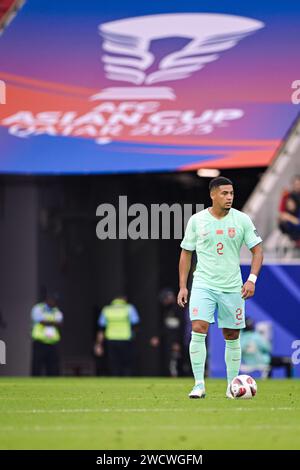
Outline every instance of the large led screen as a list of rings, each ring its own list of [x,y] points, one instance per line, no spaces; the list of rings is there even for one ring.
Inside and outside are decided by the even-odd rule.
[[[293,85],[300,77],[299,33],[300,29],[300,5],[290,0],[276,2],[250,1],[178,1],[148,2],[128,0],[106,2],[93,0],[80,1],[58,0],[28,0],[0,38],[0,172],[41,174],[58,173],[93,173],[167,171],[181,171],[202,168],[237,168],[269,165],[283,139],[297,117],[300,106],[292,102]]]

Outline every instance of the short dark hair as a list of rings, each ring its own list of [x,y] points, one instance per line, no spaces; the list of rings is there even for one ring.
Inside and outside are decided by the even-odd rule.
[[[213,189],[218,187],[222,185],[233,185],[232,181],[230,179],[220,176],[221,177],[217,177],[211,180],[209,184],[209,191],[211,192]]]

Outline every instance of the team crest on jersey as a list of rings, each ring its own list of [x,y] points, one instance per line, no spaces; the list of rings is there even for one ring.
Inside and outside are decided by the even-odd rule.
[[[235,228],[228,228],[228,235],[230,238],[234,238],[236,234],[236,232]]]

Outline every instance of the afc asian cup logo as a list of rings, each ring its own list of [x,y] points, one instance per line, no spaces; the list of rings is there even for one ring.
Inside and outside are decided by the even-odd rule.
[[[93,96],[91,100],[108,99],[160,99],[175,100],[176,96],[173,89],[169,87],[161,86],[161,83],[185,79],[218,59],[223,52],[234,47],[246,37],[264,27],[264,23],[255,19],[226,14],[198,13],[167,13],[121,19],[99,25],[99,33],[102,39],[102,60],[106,77],[110,80],[125,82],[131,86],[108,88]],[[187,42],[184,46],[164,56],[156,58],[151,47],[154,41],[167,39],[165,38],[181,38]]]

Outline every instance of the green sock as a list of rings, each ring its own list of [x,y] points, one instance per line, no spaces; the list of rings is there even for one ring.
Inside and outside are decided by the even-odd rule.
[[[207,335],[199,333],[193,332],[192,331],[192,335],[189,349],[192,368],[196,384],[204,380],[204,372],[206,357],[206,345],[205,340]]]
[[[227,372],[227,376],[228,384],[232,381],[232,379],[238,375],[240,367],[241,361],[241,353],[240,338],[234,340],[225,340],[226,344],[225,351],[225,360]]]

